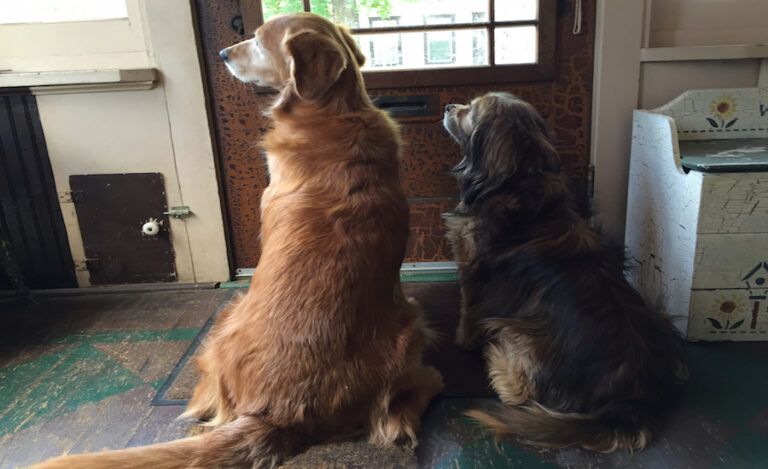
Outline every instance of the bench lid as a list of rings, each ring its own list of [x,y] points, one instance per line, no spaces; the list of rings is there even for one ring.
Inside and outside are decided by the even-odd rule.
[[[703,172],[747,172],[768,171],[768,138],[749,138],[747,139],[691,140],[679,142],[682,166],[686,169]]]

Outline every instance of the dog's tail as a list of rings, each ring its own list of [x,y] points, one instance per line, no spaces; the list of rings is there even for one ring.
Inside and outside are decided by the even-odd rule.
[[[580,446],[591,450],[605,453],[623,449],[633,452],[642,450],[650,442],[651,432],[644,425],[612,425],[599,417],[590,415],[562,413],[550,410],[535,402],[530,402],[517,406],[507,406],[497,402],[486,408],[469,410],[466,414],[492,431],[496,437],[511,437],[523,443],[544,448],[561,448],[569,446]]]
[[[33,466],[33,469],[62,469],[66,468],[89,469],[131,469],[232,468],[237,467],[272,468],[279,464],[283,458],[297,451],[303,443],[302,432],[274,427],[257,416],[246,415],[207,433],[166,443],[115,451],[58,457]]]

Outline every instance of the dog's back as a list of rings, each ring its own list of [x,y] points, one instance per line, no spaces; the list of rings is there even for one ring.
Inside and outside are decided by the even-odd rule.
[[[463,284],[470,286],[483,282],[481,302],[486,309],[488,330],[497,343],[489,354],[489,367],[497,385],[504,386],[516,378],[500,376],[509,368],[509,357],[524,354],[532,361],[525,398],[519,396],[513,402],[525,406],[488,412],[476,411],[473,416],[499,430],[525,426],[524,440],[543,446],[566,446],[577,443],[599,451],[611,451],[618,448],[641,450],[650,439],[650,431],[660,413],[669,404],[682,372],[681,339],[668,320],[650,309],[625,278],[622,251],[604,241],[571,206],[567,196],[544,212],[527,219],[517,211],[499,213],[498,208],[478,221],[481,241],[472,267],[464,271]],[[500,223],[514,223],[514,234],[505,239],[506,229],[492,226]],[[529,432],[547,422],[535,435]]]

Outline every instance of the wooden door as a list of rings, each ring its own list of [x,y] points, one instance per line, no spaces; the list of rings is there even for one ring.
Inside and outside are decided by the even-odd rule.
[[[554,51],[555,59],[551,80],[464,86],[409,87],[407,83],[399,83],[397,88],[369,90],[373,97],[429,96],[438,103],[420,117],[399,117],[405,145],[402,166],[402,178],[411,209],[411,237],[406,257],[407,262],[450,261],[451,255],[445,240],[441,214],[456,203],[456,185],[448,170],[459,161],[458,149],[440,125],[442,110],[447,103],[466,102],[490,90],[510,91],[531,102],[547,119],[554,130],[565,169],[572,178],[579,195],[586,202],[590,137],[595,0],[582,0],[583,15],[580,34],[573,34],[576,0],[559,0],[556,7]],[[274,95],[257,93],[253,88],[238,83],[228,72],[218,56],[218,50],[249,37],[243,28],[239,0],[225,0],[211,2],[197,0],[196,4],[211,107],[218,148],[224,196],[230,233],[230,246],[236,267],[254,267],[259,257],[259,198],[269,180],[258,143],[269,124],[261,112],[274,99]]]
[[[167,208],[163,176],[159,173],[136,173],[128,174],[70,175],[70,182],[85,253],[91,284],[98,285],[155,282],[170,282],[176,279],[174,257],[166,212]],[[145,223],[156,223],[156,230],[144,232],[142,228]]]

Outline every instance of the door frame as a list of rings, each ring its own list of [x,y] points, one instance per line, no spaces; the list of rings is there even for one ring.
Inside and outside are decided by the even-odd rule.
[[[650,16],[651,0],[597,0],[593,92],[593,102],[590,161],[594,169],[594,185],[593,200],[597,208],[595,221],[613,241],[623,244],[625,225],[629,162],[632,133],[632,112],[638,107],[641,68],[640,53],[647,36],[647,27]]]

